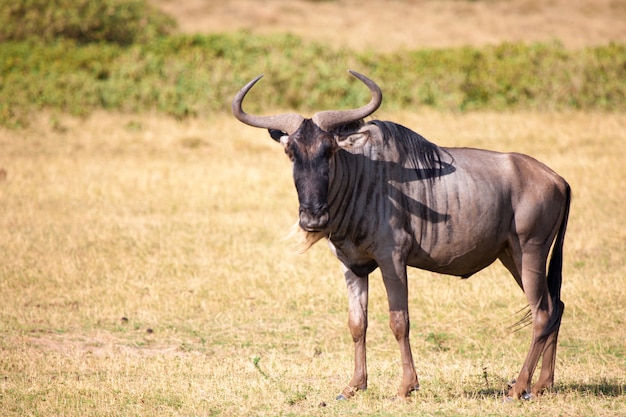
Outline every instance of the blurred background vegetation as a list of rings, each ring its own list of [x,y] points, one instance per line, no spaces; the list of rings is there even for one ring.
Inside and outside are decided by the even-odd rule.
[[[424,49],[387,53],[332,48],[291,35],[256,35],[243,31],[221,34],[179,34],[174,19],[141,0],[0,0],[0,125],[16,127],[27,125],[31,112],[47,108],[83,116],[96,109],[138,113],[153,111],[181,118],[193,116],[207,117],[213,112],[229,112],[231,97],[247,81],[261,73],[267,74],[246,105],[251,112],[291,109],[303,112],[323,109],[358,106],[368,99],[368,90],[359,87],[344,70],[353,69],[364,73],[379,83],[385,95],[385,107],[390,110],[423,106],[452,111],[517,109],[626,111],[626,44],[616,43],[570,50],[556,41],[548,43],[503,43],[495,46]]]

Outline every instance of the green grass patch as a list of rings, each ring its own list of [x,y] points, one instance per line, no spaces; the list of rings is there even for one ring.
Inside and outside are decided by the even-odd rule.
[[[365,73],[379,83],[385,95],[384,108],[395,110],[425,106],[452,111],[522,109],[587,109],[622,111],[626,108],[626,44],[612,44],[572,51],[557,43],[543,44],[505,44],[481,48],[466,47],[437,50],[420,50],[389,54],[335,50],[288,35],[256,36],[242,32],[230,34],[208,35],[173,35],[127,46],[106,42],[84,44],[74,39],[7,41],[0,44],[0,123],[6,125],[25,125],[33,111],[51,109],[82,115],[98,109],[137,113],[153,111],[181,118],[228,111],[233,94],[247,81],[261,73],[266,75],[246,104],[249,111],[260,112],[279,108],[310,112],[322,109],[355,107],[368,100],[368,92],[344,71],[349,68]]]
[[[247,32],[207,35],[175,35],[176,21],[143,0],[30,0],[18,1],[0,0],[0,124],[7,126],[25,126],[37,110],[51,109],[83,116],[97,109],[136,113],[154,111],[183,118],[227,111],[233,95],[246,82],[262,72],[267,76],[246,105],[253,111],[271,111],[277,108],[311,112],[321,109],[355,107],[368,99],[368,91],[344,71],[350,68],[364,73],[379,83],[385,94],[385,109],[396,110],[425,106],[454,111],[536,109],[540,110],[587,109],[622,111],[626,108],[626,45],[617,43],[568,51],[558,42],[538,44],[508,43],[494,46],[415,50],[390,53],[364,52],[333,48],[290,35],[257,36]]]
[[[153,7],[143,0],[25,0],[16,1],[8,0],[0,0],[0,41],[21,40],[34,38],[49,42],[61,38],[77,40],[82,43],[99,42],[103,41],[124,45],[152,40],[156,37],[172,33],[176,26],[174,19]]]

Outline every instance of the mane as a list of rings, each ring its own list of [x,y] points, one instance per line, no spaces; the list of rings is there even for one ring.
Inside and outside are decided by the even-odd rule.
[[[369,123],[377,126],[382,131],[384,144],[388,144],[392,140],[400,153],[402,159],[399,163],[404,163],[408,161],[410,165],[414,167],[420,178],[427,179],[432,179],[441,176],[444,172],[446,165],[442,160],[443,156],[446,152],[435,144],[429,141],[417,133],[403,126],[393,122],[374,120]]]

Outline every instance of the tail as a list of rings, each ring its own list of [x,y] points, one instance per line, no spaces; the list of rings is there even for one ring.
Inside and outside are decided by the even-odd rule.
[[[560,325],[561,319],[564,309],[564,304],[561,300],[560,295],[562,283],[563,249],[564,238],[566,231],[568,221],[571,198],[571,187],[566,183],[566,192],[565,209],[561,224],[556,237],[551,256],[548,269],[547,278],[548,289],[552,300],[553,310],[541,338],[546,338],[556,330]]]

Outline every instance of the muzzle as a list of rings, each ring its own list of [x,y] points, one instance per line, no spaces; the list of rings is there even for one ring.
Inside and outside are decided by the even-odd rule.
[[[308,232],[318,232],[323,230],[328,225],[329,217],[328,206],[325,204],[323,205],[311,208],[302,206],[300,206],[299,213],[299,224],[302,229]]]

